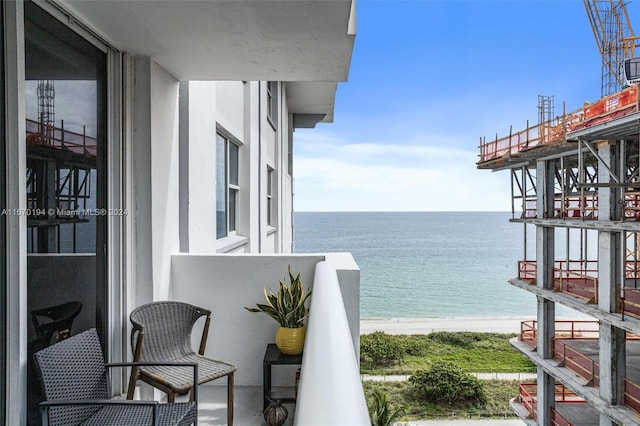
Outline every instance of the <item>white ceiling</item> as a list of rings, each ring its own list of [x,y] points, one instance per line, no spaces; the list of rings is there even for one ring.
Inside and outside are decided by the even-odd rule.
[[[339,82],[347,79],[355,33],[355,17],[352,0],[170,0],[62,0],[63,4],[118,48],[139,55],[148,56],[179,80],[259,80]]]
[[[187,80],[288,81],[290,112],[302,114],[322,114],[325,122],[332,122],[337,82],[347,81],[355,35],[355,0],[59,0],[62,4],[86,24],[118,49],[137,55],[147,56],[179,80]]]

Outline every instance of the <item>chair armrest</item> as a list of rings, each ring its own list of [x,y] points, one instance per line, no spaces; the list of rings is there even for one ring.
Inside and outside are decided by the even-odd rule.
[[[133,367],[156,366],[165,366],[188,367],[193,368],[193,381],[194,385],[193,394],[194,399],[197,403],[198,391],[198,363],[182,362],[167,362],[163,361],[161,362],[130,362],[106,363],[105,366],[106,368],[117,367]]]
[[[153,401],[115,400],[95,399],[87,399],[83,400],[54,400],[44,401],[39,404],[42,412],[42,422],[43,426],[48,426],[49,423],[48,414],[49,409],[53,407],[76,406],[104,406],[111,405],[127,407],[128,406],[148,406],[152,408],[152,425],[158,425],[158,419],[159,421],[158,409],[159,401]]]

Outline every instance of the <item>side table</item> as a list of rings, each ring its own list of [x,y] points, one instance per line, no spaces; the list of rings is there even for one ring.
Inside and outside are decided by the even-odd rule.
[[[300,365],[302,362],[302,354],[298,355],[284,355],[278,350],[275,344],[268,344],[266,348],[263,363],[263,411],[269,404],[269,398],[272,398],[272,365]],[[280,397],[274,398],[284,402],[295,402],[296,398],[296,394],[292,397]]]

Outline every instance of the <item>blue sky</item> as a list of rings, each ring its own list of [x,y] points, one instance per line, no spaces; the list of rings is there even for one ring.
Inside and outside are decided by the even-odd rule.
[[[505,0],[499,1],[473,0],[358,0],[357,5],[357,32],[348,83],[340,83],[337,91],[334,124],[320,124],[313,130],[295,130],[294,175],[296,179],[295,209],[299,211],[510,211],[510,181],[508,172],[476,171],[479,138],[508,134],[510,124],[516,130],[525,128],[527,120],[537,124],[537,95],[554,95],[556,116],[561,113],[564,100],[568,112],[577,109],[586,101],[594,101],[600,97],[601,60],[582,0]],[[631,19],[640,18],[639,2],[626,5]]]

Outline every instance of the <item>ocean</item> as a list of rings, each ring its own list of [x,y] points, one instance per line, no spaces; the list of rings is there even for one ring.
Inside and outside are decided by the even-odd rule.
[[[508,280],[517,276],[518,260],[523,260],[523,224],[509,223],[510,213],[500,212],[317,212],[295,212],[295,251],[299,253],[351,252],[361,270],[361,319],[403,318],[500,317],[536,317],[536,301],[534,295],[509,285]],[[570,310],[559,307],[558,315],[571,316]]]

